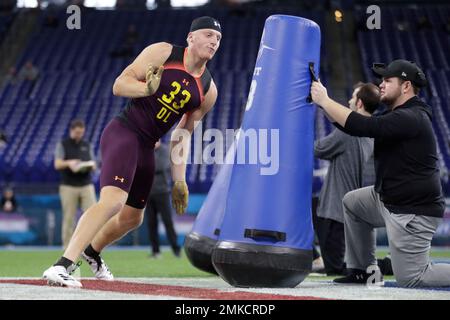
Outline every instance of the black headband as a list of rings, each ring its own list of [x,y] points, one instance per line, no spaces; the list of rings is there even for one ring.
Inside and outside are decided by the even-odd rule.
[[[217,31],[221,33],[221,26],[219,22],[215,19],[211,17],[207,16],[202,16],[204,17],[200,17],[193,20],[191,25],[190,32],[192,32],[201,29],[212,29]]]

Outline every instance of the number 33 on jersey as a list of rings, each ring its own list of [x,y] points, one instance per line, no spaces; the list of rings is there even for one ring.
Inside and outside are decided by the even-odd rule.
[[[192,111],[200,107],[209,89],[212,80],[209,70],[205,67],[200,77],[195,77],[186,71],[184,64],[187,48],[177,46],[173,46],[172,53],[164,64],[164,69],[158,89],[153,95],[145,97],[131,99],[122,117],[134,124],[134,128],[143,138],[147,138],[153,140],[169,131],[172,126],[179,121],[184,113]]]
[[[180,111],[191,98],[191,94],[188,90],[184,89],[182,91],[182,86],[178,81],[174,81],[170,85],[174,88],[168,95],[163,93],[162,98],[158,98],[158,102],[162,103],[162,106],[156,117],[164,122],[166,122],[173,111],[176,115],[180,113]],[[181,82],[185,85],[187,85],[190,83],[185,79]],[[179,98],[177,96],[180,94]]]

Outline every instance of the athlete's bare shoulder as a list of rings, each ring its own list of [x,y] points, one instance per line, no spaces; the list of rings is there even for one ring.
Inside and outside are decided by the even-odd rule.
[[[157,42],[159,43],[155,43],[148,46],[143,50],[141,54],[144,55],[145,59],[147,63],[157,67],[163,65],[164,63],[169,57],[172,51],[173,45],[169,43],[165,42]]]
[[[139,80],[145,80],[147,71],[150,66],[156,67],[157,68],[163,65],[169,57],[171,53],[173,45],[165,42],[158,42],[160,43],[155,43],[148,46],[144,49],[140,53],[131,64],[124,69],[121,75],[130,75]]]

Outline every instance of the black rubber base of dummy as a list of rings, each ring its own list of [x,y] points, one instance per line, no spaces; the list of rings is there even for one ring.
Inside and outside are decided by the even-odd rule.
[[[213,266],[211,258],[213,249],[216,245],[217,241],[208,237],[200,235],[194,232],[191,232],[186,236],[184,246],[185,252],[188,258],[192,265],[201,270],[210,273],[217,275],[217,273]]]
[[[291,288],[295,287],[303,281],[311,271],[312,265],[312,250],[305,250],[264,245],[259,245],[227,241],[221,241],[216,244],[212,254],[212,263],[219,276],[232,286],[239,287]]]

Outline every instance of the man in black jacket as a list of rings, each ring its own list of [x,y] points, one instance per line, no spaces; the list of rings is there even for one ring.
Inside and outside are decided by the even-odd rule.
[[[384,79],[380,85],[381,99],[389,108],[384,114],[372,117],[364,117],[342,106],[328,97],[326,90],[320,82],[313,82],[311,89],[312,100],[324,109],[340,129],[351,135],[375,138],[374,149],[376,176],[376,185],[348,192],[343,199],[347,266],[352,272],[344,278],[334,279],[338,283],[383,284],[382,277],[376,265],[375,251],[376,247],[375,228],[386,227],[394,274],[398,284],[403,287],[450,286],[450,264],[434,264],[430,262],[429,253],[432,238],[443,216],[445,205],[440,183],[436,141],[431,122],[431,108],[417,97],[420,88],[426,86],[427,82],[424,74],[415,63],[404,60],[396,60],[387,66],[375,64],[373,71]]]

